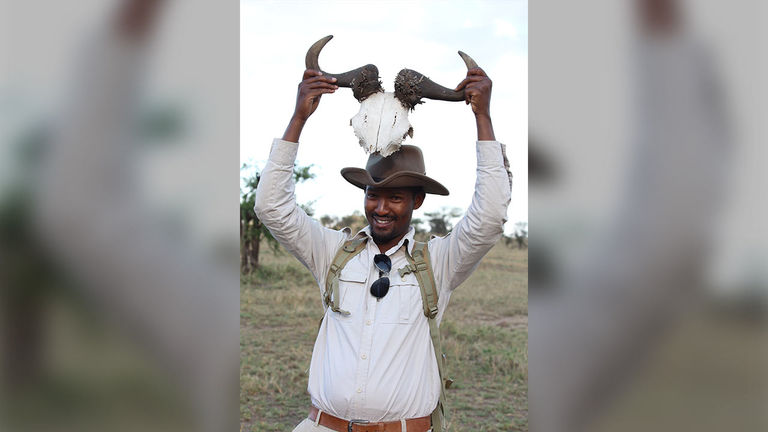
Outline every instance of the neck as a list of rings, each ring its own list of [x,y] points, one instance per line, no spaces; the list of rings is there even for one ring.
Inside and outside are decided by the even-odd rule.
[[[385,243],[375,242],[379,249],[380,253],[384,253],[393,247],[399,242],[402,237],[401,235],[401,237],[391,241]]]
[[[371,237],[379,249],[380,253],[385,253],[393,247],[396,246],[405,236],[407,233],[402,235],[391,240],[386,241],[382,241],[375,239],[372,235]]]

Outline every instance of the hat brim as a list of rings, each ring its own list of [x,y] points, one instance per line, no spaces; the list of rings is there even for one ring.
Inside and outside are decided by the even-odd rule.
[[[441,184],[427,176],[416,172],[408,171],[401,171],[394,174],[377,182],[371,176],[366,169],[352,167],[341,169],[341,175],[350,183],[364,190],[367,186],[385,188],[418,187],[423,187],[425,193],[440,195],[449,195],[449,191]]]

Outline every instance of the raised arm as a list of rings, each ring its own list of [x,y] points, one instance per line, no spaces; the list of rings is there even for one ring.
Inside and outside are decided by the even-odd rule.
[[[301,209],[296,202],[293,169],[298,147],[298,141],[302,130],[307,120],[317,108],[323,94],[334,92],[338,87],[334,84],[335,78],[326,78],[318,71],[309,69],[304,72],[303,79],[299,86],[295,110],[282,139],[275,139],[270,152],[269,159],[261,175],[256,193],[254,210],[259,219],[280,243],[310,270],[321,285],[324,283],[325,273],[335,252],[346,237],[345,233],[324,228]]]
[[[291,142],[298,143],[300,135],[307,120],[312,115],[319,105],[320,99],[323,94],[335,92],[338,86],[334,84],[337,80],[336,78],[323,76],[322,72],[317,70],[307,69],[304,73],[302,82],[299,85],[295,110],[283,135],[283,140]]]
[[[455,91],[465,90],[465,99],[466,103],[471,105],[476,121],[478,141],[495,141],[495,137],[490,114],[490,102],[492,86],[492,81],[481,68],[473,68],[468,70],[466,78],[456,87]]]
[[[436,238],[430,241],[431,258],[438,284],[443,289],[454,289],[468,277],[482,258],[501,237],[511,194],[511,176],[506,158],[504,145],[495,140],[490,113],[490,103],[492,83],[483,70],[478,67],[469,70],[465,79],[457,86],[457,90],[465,89],[466,103],[471,105],[475,118],[477,129],[477,176],[474,195],[466,214],[457,224],[451,234],[443,238]]]

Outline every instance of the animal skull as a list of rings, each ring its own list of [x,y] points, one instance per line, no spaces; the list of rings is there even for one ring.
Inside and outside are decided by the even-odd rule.
[[[418,72],[408,69],[401,70],[395,81],[395,93],[385,92],[381,86],[376,66],[369,64],[341,74],[331,74],[323,71],[324,76],[335,77],[337,86],[351,88],[355,97],[361,104],[360,111],[349,121],[360,144],[367,153],[379,152],[385,157],[398,150],[407,135],[413,137],[413,129],[408,120],[408,113],[418,104],[422,103],[422,98],[450,101],[461,101],[465,99],[464,91],[454,91],[437,84]],[[321,70],[318,61],[320,51],[333,36],[329,35],[321,39],[311,46],[306,55],[305,61],[307,69]],[[463,52],[458,51],[468,69],[479,67],[476,62]]]
[[[408,120],[408,111],[392,92],[376,92],[361,102],[360,111],[350,120],[350,124],[354,129],[355,133],[359,140],[360,144],[367,153],[379,152],[385,157],[398,150],[405,137],[413,134],[413,129]]]

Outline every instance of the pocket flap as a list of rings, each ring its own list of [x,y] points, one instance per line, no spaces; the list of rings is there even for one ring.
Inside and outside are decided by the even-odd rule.
[[[366,281],[367,275],[366,273],[352,270],[342,269],[342,270],[339,276],[339,281],[354,282],[363,283]]]

